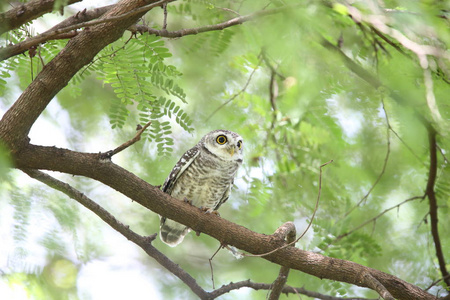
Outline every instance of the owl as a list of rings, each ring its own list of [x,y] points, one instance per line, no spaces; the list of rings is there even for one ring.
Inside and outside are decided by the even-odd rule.
[[[173,197],[183,201],[189,201],[193,205],[209,211],[215,211],[228,199],[237,171],[243,160],[243,139],[239,134],[226,130],[214,130],[205,135],[195,146],[183,154],[172,170],[161,189]],[[190,229],[184,225],[161,216],[160,225],[160,237],[163,242],[173,247],[181,243]]]

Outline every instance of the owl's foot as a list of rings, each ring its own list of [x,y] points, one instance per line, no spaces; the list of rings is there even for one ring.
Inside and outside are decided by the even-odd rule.
[[[190,205],[194,205],[192,203],[192,200],[190,200],[185,197],[183,200],[184,202]]]
[[[209,214],[211,213],[216,215],[220,217],[220,215],[218,211],[216,210],[211,209],[213,208],[206,208],[202,206],[202,207],[199,208],[203,211],[204,211],[205,214]]]

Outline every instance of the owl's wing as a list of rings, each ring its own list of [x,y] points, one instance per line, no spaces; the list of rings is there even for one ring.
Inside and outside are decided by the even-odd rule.
[[[229,187],[225,192],[220,200],[214,208],[215,211],[217,211],[221,205],[227,201],[229,197],[231,190],[231,189],[233,185],[233,181],[232,181]]]
[[[165,193],[171,194],[172,191],[175,184],[178,179],[200,153],[199,148],[196,146],[189,150],[184,153],[180,159],[176,164],[167,178],[165,182],[162,187],[162,191],[167,192]]]

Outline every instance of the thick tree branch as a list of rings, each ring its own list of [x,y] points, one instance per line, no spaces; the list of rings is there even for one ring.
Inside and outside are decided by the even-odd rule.
[[[32,83],[27,88],[13,105],[4,115],[0,123],[0,139],[8,145],[13,151],[17,151],[22,145],[27,143],[27,135],[32,125],[53,98],[69,81],[80,69],[91,61],[99,51],[109,44],[120,38],[128,27],[135,23],[137,19],[143,15],[145,11],[123,18],[121,18],[115,22],[102,23],[82,32],[78,35],[69,41],[65,48],[51,61],[47,64]],[[103,18],[111,18],[115,16],[120,16],[137,8],[148,3],[159,3],[151,0],[139,1],[123,0],[101,17]],[[150,4],[147,8],[152,9]],[[83,52],[83,56],[78,54]]]
[[[153,258],[159,263],[182,281],[201,299],[209,299],[208,293],[199,286],[194,278],[186,272],[177,264],[172,261],[166,256],[154,247],[151,243],[155,239],[156,234],[146,237],[140,235],[131,230],[128,225],[123,224],[105,209],[82,193],[68,184],[56,179],[45,173],[40,171],[28,169],[21,170],[31,177],[47,185],[52,188],[60,191],[81,204],[93,212],[105,222],[128,239],[143,249],[149,256]]]
[[[285,243],[274,236],[257,233],[212,214],[205,214],[198,208],[173,198],[129,172],[108,160],[101,160],[99,154],[91,153],[83,153],[52,147],[29,145],[14,155],[16,167],[23,169],[44,169],[63,172],[70,174],[85,176],[99,181],[113,188],[156,213],[192,228],[193,231],[202,232],[216,239],[221,243],[233,246],[250,253],[257,254],[267,253],[277,248],[277,251],[263,257],[268,261],[318,277],[354,284],[359,286],[368,287],[366,283],[360,281],[359,274],[365,272],[377,279],[393,296],[399,299],[436,299],[433,295],[428,294],[419,288],[396,277],[374,269],[368,268],[353,262],[328,257],[315,253],[306,251],[293,247],[281,248]]]
[[[429,147],[430,155],[430,163],[428,179],[426,190],[426,194],[429,200],[430,212],[430,220],[431,232],[433,239],[435,247],[436,255],[439,263],[439,267],[445,283],[448,286],[450,286],[450,277],[447,269],[438,230],[438,212],[437,201],[434,189],[437,173],[437,151],[436,133],[433,128],[429,127],[428,130]]]
[[[32,1],[18,5],[6,12],[0,14],[0,35],[10,30],[15,29],[26,23],[43,15],[47,13],[52,11],[54,6],[55,0],[30,0]],[[82,1],[80,0],[68,0],[67,5]]]

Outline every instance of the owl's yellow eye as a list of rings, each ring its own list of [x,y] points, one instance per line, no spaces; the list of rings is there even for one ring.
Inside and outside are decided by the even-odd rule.
[[[238,141],[237,144],[237,146],[240,150],[242,147],[242,141]]]
[[[226,136],[222,135],[220,135],[216,138],[216,142],[221,145],[225,144],[227,141],[227,140]]]

